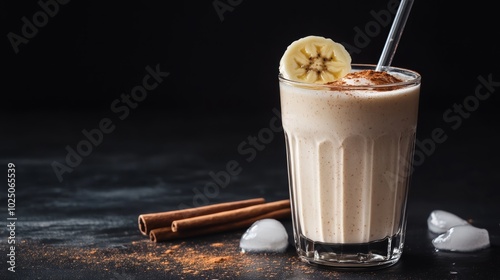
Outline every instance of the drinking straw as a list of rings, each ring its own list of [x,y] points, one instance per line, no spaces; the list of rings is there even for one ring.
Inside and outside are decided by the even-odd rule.
[[[398,9],[385,44],[380,58],[377,65],[376,70],[381,71],[383,67],[387,67],[391,65],[392,60],[397,48],[400,39],[406,22],[410,12],[414,0],[401,0],[400,5]]]

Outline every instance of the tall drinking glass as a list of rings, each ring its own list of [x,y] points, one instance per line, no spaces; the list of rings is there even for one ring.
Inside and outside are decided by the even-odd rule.
[[[398,261],[402,253],[405,235],[407,194],[410,180],[416,130],[421,77],[416,71],[392,67],[382,69],[404,81],[395,83],[369,86],[345,85],[330,86],[291,81],[279,76],[281,111],[286,144],[289,183],[295,244],[299,257],[307,263],[344,268],[366,268],[392,265]],[[352,71],[375,69],[375,65],[352,65]]]

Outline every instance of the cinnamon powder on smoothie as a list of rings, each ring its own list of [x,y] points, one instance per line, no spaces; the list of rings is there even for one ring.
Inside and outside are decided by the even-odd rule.
[[[402,80],[394,76],[389,74],[386,72],[370,70],[363,70],[361,71],[348,73],[345,77],[339,80],[328,83],[328,85],[338,86],[345,85],[353,85],[353,83],[357,85],[363,85],[370,81],[370,85],[381,85],[392,84],[402,82]],[[351,82],[346,82],[349,80]]]

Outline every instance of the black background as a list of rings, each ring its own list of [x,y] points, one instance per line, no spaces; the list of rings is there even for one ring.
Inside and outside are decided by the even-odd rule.
[[[311,1],[293,4],[287,1],[233,1],[234,7],[219,16],[212,1],[185,2],[181,1],[164,2],[150,1],[113,3],[74,1],[58,5],[60,10],[25,44],[20,44],[17,55],[8,38],[10,32],[22,35],[23,17],[33,22],[33,15],[42,9],[36,1],[2,2],[2,102],[2,159],[6,161],[25,156],[41,157],[47,162],[39,172],[55,179],[50,162],[64,160],[67,145],[74,147],[83,139],[82,130],[98,128],[102,118],[110,118],[117,127],[112,140],[106,140],[93,152],[118,156],[122,153],[143,154],[144,146],[154,153],[153,140],[176,149],[174,140],[202,142],[211,160],[227,161],[219,146],[234,154],[239,143],[266,126],[274,116],[273,108],[279,108],[278,65],[283,52],[292,41],[311,34],[324,36],[360,48],[351,54],[354,63],[376,63],[383,47],[389,28],[378,25],[373,14],[383,13],[391,1]],[[461,180],[460,176],[472,176],[466,185],[471,191],[481,189],[487,193],[498,184],[498,131],[496,120],[498,99],[496,83],[485,100],[474,98],[476,88],[481,85],[478,77],[500,82],[497,13],[486,0],[460,5],[453,1],[415,1],[392,65],[412,69],[422,74],[421,98],[417,137],[421,143],[429,143],[436,129],[445,132],[446,141],[422,148],[426,164],[420,163],[416,178],[436,178],[440,180]],[[141,83],[148,65],[154,69],[158,64],[161,71],[170,73],[158,87],[150,92],[122,121],[110,105]],[[373,24],[381,29],[374,29],[363,46],[359,46],[359,30],[366,31]],[[282,163],[285,159],[283,141],[274,146]],[[232,132],[241,133],[213,145],[213,140]],[[457,166],[447,174],[442,174],[440,167]],[[427,185],[417,189],[423,193],[437,186]],[[73,174],[86,175],[82,167]],[[459,107],[465,108],[465,113],[453,112]],[[133,143],[118,145],[126,140]],[[277,156],[269,154],[262,158]]]
[[[64,145],[75,145],[82,137],[81,131],[98,127],[102,118],[110,118],[115,124],[130,127],[119,129],[122,138],[138,134],[138,129],[156,136],[181,132],[157,125],[163,122],[183,126],[188,121],[191,128],[189,137],[200,139],[221,130],[255,132],[273,117],[272,108],[279,108],[278,65],[283,52],[292,41],[311,34],[329,37],[339,42],[360,48],[351,54],[354,63],[377,63],[389,30],[377,21],[373,14],[387,13],[389,1],[309,1],[305,3],[282,1],[233,1],[234,6],[229,10],[218,13],[214,6],[215,1],[186,1],[96,2],[74,1],[59,5],[58,12],[25,44],[20,44],[16,55],[8,36],[9,32],[22,35],[23,17],[33,22],[33,16],[42,9],[36,1],[13,1],[1,3],[2,29],[2,100],[0,104],[6,131],[2,136],[6,142],[3,154],[7,156],[22,154],[41,154],[50,145],[62,147],[60,153],[45,155],[51,159],[64,157]],[[422,82],[417,139],[430,139],[435,128],[443,129],[448,136],[447,141],[480,154],[498,154],[498,150],[485,144],[497,135],[495,120],[498,98],[495,87],[486,100],[479,100],[474,97],[476,88],[481,85],[478,76],[500,82],[497,12],[488,1],[479,1],[461,6],[454,1],[415,1],[392,65],[412,69],[422,74]],[[147,68],[157,66],[169,76],[128,114],[123,121],[117,119],[123,114],[112,110],[111,104],[120,100],[122,94],[129,95],[134,87],[141,84]],[[457,106],[468,107],[465,113],[454,112]],[[22,146],[19,139],[31,139],[29,145]],[[480,164],[499,166],[497,161]],[[361,42],[359,29],[367,36]],[[474,163],[471,168],[483,168]],[[216,121],[206,121],[216,116]],[[21,127],[23,133],[16,133]]]
[[[99,2],[73,1],[59,7],[58,13],[47,22],[27,44],[20,44],[16,55],[7,36],[10,31],[21,36],[22,16],[32,21],[34,13],[42,9],[35,1],[10,1],[2,3],[2,64],[3,106],[6,110],[45,111],[109,111],[111,102],[142,82],[146,66],[160,64],[162,70],[171,74],[140,106],[142,111],[170,112],[188,117],[201,114],[229,116],[233,114],[267,112],[279,105],[277,78],[279,59],[288,45],[298,38],[313,34],[332,38],[336,41],[356,46],[356,29],[365,30],[375,19],[371,12],[387,11],[387,3],[395,1],[310,1],[303,3],[284,1],[236,1],[232,11],[224,11],[222,21],[213,5],[214,1],[154,1],[103,3]],[[423,75],[421,102],[421,111],[433,110],[443,112],[454,103],[461,103],[465,97],[474,93],[478,75],[500,77],[497,67],[499,61],[497,17],[495,9],[485,0],[458,6],[456,1],[415,2],[392,65],[417,70]],[[381,26],[380,31],[372,28],[372,36],[367,37],[369,41],[355,53],[351,53],[354,63],[376,63],[383,47],[389,28]],[[477,116],[494,110],[496,97],[482,103]]]
[[[176,141],[200,144],[206,153],[202,155],[212,169],[222,168],[213,161],[224,162],[233,157],[241,157],[235,148],[250,135],[255,135],[274,118],[273,108],[279,108],[278,65],[283,52],[292,41],[311,34],[329,37],[338,42],[358,47],[351,55],[354,63],[377,63],[389,29],[376,20],[374,14],[387,13],[389,1],[310,1],[302,3],[283,1],[233,1],[230,10],[218,13],[213,3],[227,3],[213,1],[181,1],[101,2],[72,1],[58,5],[58,12],[25,44],[20,44],[16,55],[8,34],[22,35],[23,16],[33,23],[33,16],[43,9],[36,1],[11,1],[1,3],[2,33],[1,89],[2,159],[6,161],[24,157],[37,157],[46,162],[36,171],[58,184],[50,162],[64,162],[68,145],[74,148],[83,139],[82,130],[98,129],[101,119],[109,118],[116,127],[82,164],[101,153],[111,158],[129,153],[137,157],[160,149],[154,142],[180,153],[197,153],[176,148]],[[419,121],[417,134],[424,157],[419,158],[415,179],[462,180],[472,194],[477,190],[488,197],[498,183],[498,158],[497,83],[492,87],[487,98],[481,101],[474,96],[477,87],[482,85],[478,77],[500,82],[497,12],[487,0],[461,5],[454,1],[415,1],[392,65],[412,69],[422,74]],[[147,66],[155,68],[158,64],[160,71],[171,73],[121,120],[110,105],[142,82]],[[285,159],[283,141],[275,141],[268,150],[276,150],[277,154],[262,154],[262,164],[279,157],[283,173]],[[443,131],[447,138],[441,143],[430,143],[436,130]],[[414,189],[423,193],[441,187],[433,183]],[[79,167],[65,176],[91,176]],[[135,176],[152,171],[138,163]],[[464,200],[466,193],[451,190]],[[440,170],[451,166],[452,170],[445,174]],[[361,42],[359,29],[367,36]],[[460,106],[464,112],[455,112]]]

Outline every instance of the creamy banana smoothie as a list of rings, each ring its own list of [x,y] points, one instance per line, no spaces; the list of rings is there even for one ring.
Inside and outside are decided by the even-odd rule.
[[[291,43],[280,61],[280,95],[283,127],[285,132],[295,243],[299,256],[306,262],[343,267],[365,267],[394,264],[399,259],[403,248],[405,225],[405,211],[416,128],[420,87],[420,76],[415,72],[398,68],[388,67],[380,71],[374,71],[375,67],[368,65],[351,65],[351,58],[343,46],[323,37],[309,36]]]

